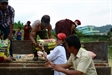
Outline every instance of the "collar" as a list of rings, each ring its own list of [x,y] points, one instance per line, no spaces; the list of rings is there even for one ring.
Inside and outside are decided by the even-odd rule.
[[[80,48],[76,56],[72,53],[70,54],[73,55],[74,59],[73,57],[74,61],[76,58],[80,58],[81,57],[82,49],[83,48]]]
[[[76,56],[76,57],[80,58],[83,50],[83,48],[80,48]]]

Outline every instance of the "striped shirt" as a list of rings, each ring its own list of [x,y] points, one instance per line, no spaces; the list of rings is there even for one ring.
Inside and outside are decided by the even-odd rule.
[[[6,11],[5,9],[4,14],[0,8],[0,25],[1,25],[5,28],[9,26],[10,24],[14,24],[15,11],[14,8],[9,5],[8,4]]]

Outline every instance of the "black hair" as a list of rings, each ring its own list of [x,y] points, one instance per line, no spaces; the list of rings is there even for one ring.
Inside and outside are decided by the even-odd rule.
[[[71,35],[66,38],[65,39],[66,44],[67,43],[69,47],[74,46],[74,48],[78,49],[79,50],[81,46],[81,44],[79,38],[75,35]]]
[[[16,32],[17,31],[13,30],[12,33],[15,34]]]
[[[66,58],[67,60],[70,56],[70,54],[66,48],[65,42],[62,42],[64,43],[60,46],[63,46],[65,49],[66,54]]]
[[[21,31],[21,27],[17,27],[20,29]]]

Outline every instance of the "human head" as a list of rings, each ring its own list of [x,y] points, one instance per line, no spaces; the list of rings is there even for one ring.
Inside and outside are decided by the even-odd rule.
[[[16,32],[17,31],[13,30],[12,33],[15,34]]]
[[[76,27],[80,25],[81,25],[81,21],[77,19],[74,21],[74,22],[76,26]]]
[[[0,0],[0,6],[2,10],[5,10],[6,9],[8,4],[8,0]]]
[[[48,26],[50,25],[50,16],[48,15],[44,15],[41,19],[41,25]]]
[[[67,36],[63,33],[60,33],[56,35],[56,41],[57,45],[62,44],[64,41],[66,37]]]
[[[77,50],[79,50],[81,46],[81,44],[79,38],[75,35],[72,35],[68,36],[66,39],[65,37],[66,48],[69,52],[71,50],[68,50],[72,47],[73,47]]]
[[[18,27],[18,31],[22,30],[21,29],[21,27]]]
[[[29,21],[27,21],[27,23],[29,26],[31,22]]]

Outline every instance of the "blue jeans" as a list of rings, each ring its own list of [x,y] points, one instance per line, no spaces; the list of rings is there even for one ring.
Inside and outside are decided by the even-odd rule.
[[[0,26],[0,31],[2,31],[4,35],[3,39],[5,39],[3,40],[7,39],[10,32],[10,26],[9,26],[5,28],[1,25]],[[12,40],[10,40],[10,47],[9,51],[11,56],[13,57],[13,53],[12,46]]]

